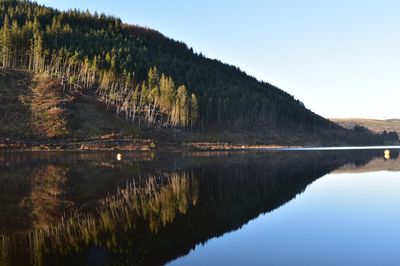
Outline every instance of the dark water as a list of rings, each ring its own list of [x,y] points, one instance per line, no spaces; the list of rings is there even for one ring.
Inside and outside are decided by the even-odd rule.
[[[117,153],[14,153],[0,154],[0,265],[261,265],[400,265],[400,182],[398,153],[392,150],[390,159],[384,159],[382,150],[345,151],[286,151],[240,152],[146,153],[122,154],[122,160],[117,160]]]

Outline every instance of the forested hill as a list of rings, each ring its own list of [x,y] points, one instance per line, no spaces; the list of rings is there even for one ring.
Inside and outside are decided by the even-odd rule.
[[[127,25],[115,17],[75,10],[63,12],[28,1],[0,0],[0,64],[2,68],[18,69],[38,74],[42,73],[60,81],[64,90],[76,94],[88,94],[95,95],[109,107],[130,122],[141,127],[202,129],[229,128],[233,130],[282,129],[288,132],[293,130],[312,133],[317,135],[326,130],[333,131],[336,138],[345,138],[350,132],[306,109],[303,104],[292,96],[268,83],[259,81],[235,67],[207,58],[200,54],[195,53],[183,43],[172,40],[153,30],[137,26]]]
[[[47,72],[56,77],[65,79],[67,85],[80,89],[99,87],[99,92],[104,98],[123,112],[128,112],[129,119],[143,119],[147,122],[157,123],[164,117],[163,123],[181,126],[192,124],[199,126],[220,125],[238,127],[294,122],[302,126],[328,125],[326,121],[306,110],[301,103],[285,92],[273,86],[258,81],[235,68],[196,54],[184,44],[167,38],[153,30],[123,24],[119,18],[77,11],[61,12],[26,1],[1,1],[2,39],[2,67],[31,69],[36,72]],[[177,105],[193,105],[186,108],[173,108]],[[145,118],[144,111],[149,112]]]

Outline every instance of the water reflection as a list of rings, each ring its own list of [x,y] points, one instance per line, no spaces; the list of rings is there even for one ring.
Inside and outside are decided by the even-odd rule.
[[[228,153],[148,153],[122,154],[120,160],[112,153],[70,154],[40,154],[24,153],[0,155],[0,197],[1,207],[0,228],[2,234],[0,238],[0,265],[23,265],[29,262],[33,265],[83,265],[88,264],[161,265],[188,253],[197,243],[203,243],[211,238],[239,228],[249,221],[286,203],[305,190],[308,185],[324,175],[333,171],[352,171],[379,162],[384,168],[381,151],[291,152]]]

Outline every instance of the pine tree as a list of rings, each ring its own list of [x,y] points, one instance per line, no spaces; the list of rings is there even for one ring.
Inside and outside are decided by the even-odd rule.
[[[189,119],[188,112],[188,107],[187,103],[188,99],[187,95],[187,91],[186,86],[182,85],[178,87],[176,97],[176,98],[177,118],[179,127],[180,126],[185,127],[188,125],[188,117]]]
[[[1,41],[2,45],[2,64],[3,68],[11,67],[10,66],[10,56],[11,44],[10,35],[9,22],[8,15],[6,15],[3,24]]]
[[[32,50],[33,66],[33,70],[36,72],[41,72],[42,70],[42,65],[43,57],[42,59],[43,47],[43,41],[38,20],[35,18],[33,33],[33,45]]]
[[[193,128],[193,127],[198,117],[198,101],[196,96],[192,92],[190,102],[190,124],[192,130]]]

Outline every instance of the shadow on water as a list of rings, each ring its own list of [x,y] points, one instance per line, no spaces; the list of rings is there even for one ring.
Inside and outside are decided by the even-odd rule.
[[[341,167],[362,167],[382,155],[381,151],[337,151],[279,152],[271,152],[151,153],[124,154],[121,161],[117,161],[114,153],[69,154],[31,153],[0,154],[0,200],[1,204],[0,231],[0,265],[7,265],[114,265],[161,265],[186,254],[198,244],[241,227],[249,221],[286,203],[305,190],[307,186],[322,176]],[[393,160],[399,155],[393,154]]]

